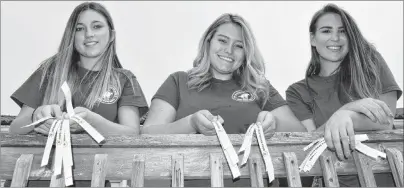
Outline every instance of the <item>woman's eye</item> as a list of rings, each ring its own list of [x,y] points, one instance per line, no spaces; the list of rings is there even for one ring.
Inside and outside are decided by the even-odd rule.
[[[332,31],[330,30],[326,29],[328,30],[323,30],[320,32],[325,33],[330,33]]]
[[[339,30],[340,33],[346,33],[346,31],[344,30]]]
[[[243,49],[243,45],[239,44],[235,45],[237,48]]]
[[[77,29],[76,27],[76,31],[82,31],[84,29],[82,27],[78,27]]]
[[[219,39],[217,40],[221,43],[225,43],[227,42],[223,39]]]
[[[94,27],[95,29],[99,29],[103,27],[102,25],[95,25]]]

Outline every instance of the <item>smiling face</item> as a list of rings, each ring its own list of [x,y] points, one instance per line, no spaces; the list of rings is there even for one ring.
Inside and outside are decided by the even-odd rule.
[[[319,55],[321,63],[340,63],[344,59],[347,54],[349,49],[348,44],[348,39],[346,34],[345,29],[342,23],[340,15],[333,13],[328,13],[318,18],[316,25],[316,30],[311,35],[311,45],[315,47]]]
[[[110,29],[104,16],[97,12],[93,10],[86,10],[81,13],[77,22],[75,35],[74,46],[77,51],[82,57],[91,58],[95,58],[101,55],[105,50],[109,42],[110,38]]]
[[[242,64],[245,60],[245,55],[241,28],[239,25],[231,23],[226,23],[218,27],[215,33],[210,42],[209,51],[209,59],[211,63],[211,70],[214,78],[222,80],[231,80],[233,72],[237,70]]]

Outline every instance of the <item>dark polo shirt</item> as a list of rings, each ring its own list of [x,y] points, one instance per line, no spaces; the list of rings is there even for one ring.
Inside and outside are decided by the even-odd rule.
[[[100,99],[99,105],[95,105],[92,111],[113,122],[118,122],[118,108],[121,106],[134,106],[139,108],[140,117],[147,112],[148,106],[142,90],[136,78],[131,71],[122,69],[120,69],[119,80],[121,85],[121,89],[119,92],[116,86],[110,86]],[[33,108],[36,108],[42,105],[44,94],[44,87],[40,88],[40,83],[42,74],[42,70],[38,69],[26,80],[24,84],[13,93],[11,97],[20,107],[24,104]],[[87,95],[87,91],[91,88],[88,82],[83,82],[79,87],[81,88],[76,92],[72,94],[72,99],[73,107],[83,106]],[[81,78],[86,74],[88,70],[78,66],[77,71],[79,77]],[[89,77],[98,74],[98,71],[89,71]],[[44,86],[46,86],[46,80],[51,78],[46,78],[45,81]],[[129,79],[131,79],[134,87],[132,85]]]
[[[286,92],[286,99],[288,104],[298,119],[301,121],[312,118],[317,128],[324,124],[331,116],[336,111],[345,104],[350,101],[349,97],[343,93],[338,93],[338,90],[336,86],[337,73],[328,77],[322,77],[315,75],[308,78],[308,82],[311,89],[314,89],[311,96],[308,90],[304,79],[289,86]],[[380,93],[382,94],[397,90],[397,100],[402,95],[402,91],[396,82],[390,70],[384,60],[379,63],[380,71],[380,79],[382,87]],[[390,172],[389,174],[375,174],[375,178],[377,182],[378,186],[394,186],[393,180]],[[349,186],[359,186],[359,181],[357,176],[339,176],[340,186],[344,187]]]

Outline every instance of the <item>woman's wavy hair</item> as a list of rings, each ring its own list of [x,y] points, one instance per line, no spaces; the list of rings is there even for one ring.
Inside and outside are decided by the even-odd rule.
[[[332,13],[337,14],[340,16],[347,35],[349,48],[348,53],[341,63],[338,69],[336,82],[336,86],[341,93],[345,93],[351,100],[370,97],[377,98],[380,96],[381,82],[379,76],[379,62],[383,60],[381,55],[377,51],[374,46],[367,41],[361,33],[353,18],[344,10],[333,4],[328,4],[315,13],[310,24],[309,31],[313,36],[316,32],[317,28],[317,22],[319,18],[326,14]],[[305,79],[310,92],[311,90],[308,84],[308,80],[307,78],[313,75],[318,75],[320,71],[320,58],[315,46],[311,46],[311,59],[305,75],[306,79]]]
[[[197,56],[193,63],[193,68],[188,71],[188,82],[187,84],[189,89],[195,89],[199,92],[206,88],[210,87],[213,76],[210,70],[211,64],[209,57],[209,51],[210,43],[218,27],[224,24],[229,23],[235,24],[240,26],[242,35],[245,55],[245,60],[239,68],[239,69],[233,72],[233,78],[240,85],[242,90],[246,90],[258,97],[259,103],[263,108],[269,96],[269,82],[265,77],[265,65],[261,54],[258,49],[255,38],[249,25],[241,16],[233,14],[226,13],[217,18],[207,29],[204,33],[199,43],[199,48]]]
[[[121,87],[119,79],[119,74],[123,73],[126,77],[130,77],[120,68],[123,68],[116,54],[115,31],[114,25],[111,16],[105,7],[98,3],[92,2],[84,2],[76,7],[72,13],[68,21],[57,53],[41,63],[40,70],[42,70],[42,74],[40,86],[44,90],[44,94],[42,104],[57,104],[62,105],[64,99],[60,89],[63,82],[67,81],[67,82],[73,93],[78,92],[84,92],[79,90],[79,86],[84,82],[90,85],[83,94],[86,98],[84,103],[87,108],[91,109],[100,102],[101,95],[106,92],[109,86],[114,85],[120,92],[122,87]],[[87,10],[93,10],[104,16],[110,29],[110,41],[107,45],[105,50],[102,54],[97,64],[101,64],[101,69],[95,74],[90,75],[88,71],[83,78],[79,78],[77,71],[79,64],[80,56],[74,47],[74,40],[76,31],[76,27],[80,14]],[[131,82],[133,87],[132,79],[129,79]]]

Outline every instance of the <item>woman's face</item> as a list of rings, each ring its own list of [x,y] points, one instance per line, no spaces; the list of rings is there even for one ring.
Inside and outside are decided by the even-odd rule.
[[[242,64],[245,60],[245,55],[241,28],[239,25],[231,23],[227,23],[218,27],[215,33],[210,42],[209,51],[209,59],[211,63],[211,70],[215,78],[223,80],[228,80],[232,78],[233,72],[237,70]]]
[[[349,49],[348,42],[349,42],[343,24],[339,15],[334,13],[327,13],[319,18],[316,24],[316,28],[315,32],[311,34],[311,45],[315,47],[318,53],[320,58],[320,62],[340,63],[344,59],[347,54]]]
[[[74,46],[81,56],[88,58],[94,58],[99,56],[103,53],[107,46],[110,40],[110,29],[104,16],[97,12],[93,10],[86,10],[80,14],[76,27],[76,31],[74,41]]]

